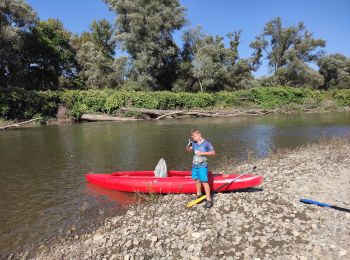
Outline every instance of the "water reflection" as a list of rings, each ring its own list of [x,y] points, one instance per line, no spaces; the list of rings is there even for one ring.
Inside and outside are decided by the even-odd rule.
[[[96,200],[100,202],[105,201],[106,198],[110,200],[110,201],[114,201],[117,205],[122,205],[124,206],[134,204],[140,202],[141,198],[141,197],[136,194],[118,191],[103,188],[97,185],[89,183],[87,183],[86,186],[86,193],[91,196],[95,197]]]

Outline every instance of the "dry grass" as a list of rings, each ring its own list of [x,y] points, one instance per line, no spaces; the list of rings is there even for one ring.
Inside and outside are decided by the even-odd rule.
[[[246,161],[240,162],[235,158],[229,157],[225,157],[220,161],[218,162],[219,166],[213,170],[213,172],[217,172],[225,174],[236,174],[253,172],[254,171],[256,167],[255,166],[258,159],[256,155],[249,152],[248,151],[247,159]]]
[[[343,137],[334,137],[328,138],[324,136],[319,139],[317,143],[317,144],[330,146],[338,148],[342,146],[346,143],[349,143],[350,141],[350,134]]]
[[[159,198],[159,194],[153,193],[147,193],[135,192],[135,195],[137,199],[137,204],[145,202],[149,202],[156,203]]]
[[[270,150],[269,154],[268,159],[273,160],[277,160],[281,159],[285,157],[289,154],[292,153],[293,150],[289,148],[281,148],[279,149],[275,150],[277,151],[272,151]]]
[[[268,162],[272,163],[287,157],[290,153],[300,152],[306,149],[312,149],[316,152],[322,147],[326,149],[334,150],[334,153],[330,153],[328,159],[335,162],[338,161],[342,161],[347,155],[348,151],[341,148],[346,144],[350,144],[350,135],[342,137],[331,137],[331,138],[323,136],[315,143],[305,144],[293,149],[289,148],[282,148],[275,151],[270,150],[269,155],[267,159]],[[248,172],[252,171],[253,167],[258,164],[259,159],[253,151],[247,150],[247,161],[240,162],[235,158],[228,157],[224,157],[221,161],[218,162],[219,166],[213,170],[214,172],[229,173],[239,173]]]
[[[219,164],[218,167],[213,170],[215,172],[225,173],[226,174],[231,173],[235,171],[237,166],[239,163],[237,159],[235,158],[225,156],[218,164]]]
[[[313,143],[305,144],[293,149],[289,148],[284,148],[278,149],[275,151],[270,151],[268,158],[269,159],[273,160],[277,160],[286,157],[287,155],[296,151],[302,151],[306,149],[319,149],[321,145],[321,147],[328,147],[332,149],[337,149],[341,148],[345,144],[350,142],[350,134],[349,136],[339,137],[330,137],[322,136],[317,142]]]

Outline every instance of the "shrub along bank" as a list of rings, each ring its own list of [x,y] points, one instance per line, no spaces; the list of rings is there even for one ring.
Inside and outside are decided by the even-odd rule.
[[[71,115],[77,119],[84,113],[105,113],[113,115],[122,107],[131,107],[153,109],[198,109],[221,108],[226,109],[233,108],[260,109],[289,108],[294,110],[310,108],[334,108],[350,106],[350,90],[335,90],[326,92],[307,88],[279,87],[261,87],[229,92],[207,93],[176,93],[165,91],[153,92],[119,91],[110,89],[100,90],[29,91],[21,89],[7,90],[0,90],[0,118],[9,119],[28,119],[39,115],[46,117],[55,117],[58,109],[61,104],[67,107]]]

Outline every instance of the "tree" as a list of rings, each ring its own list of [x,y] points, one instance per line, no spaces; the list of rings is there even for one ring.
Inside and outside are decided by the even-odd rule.
[[[107,88],[118,88],[123,81],[124,73],[124,68],[126,64],[126,58],[122,57],[118,59],[110,58],[106,57],[104,53],[95,46],[93,42],[89,41],[84,43],[82,47],[79,51],[77,56],[80,66],[81,70],[79,74],[80,79],[83,81],[86,88],[96,89]]]
[[[230,33],[227,35],[229,39],[229,43],[230,47],[226,51],[226,60],[225,64],[227,67],[228,74],[227,78],[227,82],[225,85],[225,89],[227,90],[248,88],[252,86],[253,78],[251,71],[255,71],[255,68],[251,61],[252,58],[245,59],[239,58],[239,54],[238,49],[240,43],[240,39],[241,31],[237,31],[239,32]]]
[[[201,92],[208,91],[212,91],[217,90],[214,88],[220,88],[220,85],[222,85],[222,79],[226,77],[226,68],[223,64],[225,57],[225,48],[223,42],[223,38],[218,36],[214,37],[209,36],[199,43],[194,55],[193,64],[193,73],[194,77],[198,80],[200,87]]]
[[[324,89],[328,89],[337,87],[340,88],[350,88],[350,58],[347,57],[341,54],[334,54],[323,57],[318,61],[319,71],[324,78],[324,85],[321,87]]]
[[[93,21],[93,22],[90,26],[91,36],[91,40],[99,50],[100,51],[104,54],[104,56],[109,58],[113,58],[115,54],[116,42],[114,38],[113,37],[114,31],[113,26],[105,19],[104,19],[97,21]]]
[[[179,64],[178,75],[176,82],[174,84],[173,91],[192,91],[197,89],[198,81],[193,74],[193,64],[192,64],[194,57],[196,47],[200,41],[204,39],[205,35],[201,32],[201,28],[202,27],[198,26],[193,29],[188,30],[183,33],[182,37],[183,43],[183,47],[181,52]]]
[[[32,29],[33,35],[32,39],[27,44],[27,50],[29,66],[29,74],[31,81],[31,85],[38,89],[56,89],[63,86],[63,81],[66,86],[70,84],[74,84],[78,70],[76,58],[76,54],[70,42],[71,37],[71,33],[64,29],[62,22],[54,19],[49,19],[46,21],[40,21],[37,26]]]
[[[106,20],[104,19],[100,21],[94,21],[90,27],[90,32],[84,32],[79,36],[75,36],[72,41],[77,53],[77,57],[80,71],[79,76],[80,80],[86,88],[92,88],[96,89],[101,88],[118,88],[124,80],[125,74],[125,68],[127,64],[127,60],[124,56],[116,59],[114,58],[116,45],[116,41],[112,38],[114,32],[111,24]]]
[[[59,20],[50,19],[47,21],[39,21],[38,17],[29,5],[20,0],[2,0],[0,3],[0,86],[5,87],[18,87],[30,89],[57,89],[62,81],[68,82],[74,79],[77,70],[74,51],[70,44],[71,33],[64,29],[63,25]]]
[[[309,82],[302,80],[310,77],[303,77],[307,74],[317,75],[318,78],[317,72],[311,69],[308,64],[317,62],[317,61],[324,53],[318,49],[325,46],[325,41],[321,39],[314,39],[311,33],[305,29],[305,25],[300,21],[297,26],[285,27],[282,26],[282,22],[280,17],[277,17],[266,24],[264,28],[264,32],[255,39],[250,45],[251,48],[255,49],[253,63],[257,66],[261,63],[260,59],[263,57],[263,53],[265,53],[269,63],[270,70],[276,75],[293,75],[293,77],[287,81],[292,85],[305,85]],[[318,84],[322,81],[316,80],[313,84]],[[317,85],[312,85],[313,87],[317,87]],[[299,74],[301,78],[297,78]]]
[[[115,11],[117,15],[116,26],[116,38],[121,44],[122,48],[128,52],[130,56],[132,68],[130,78],[139,81],[145,88],[149,87],[154,90],[171,89],[172,85],[177,78],[178,59],[179,51],[173,39],[172,34],[175,30],[179,30],[185,23],[184,13],[185,9],[181,6],[178,0],[105,0],[111,9]]]
[[[22,54],[25,50],[27,46],[25,44],[31,37],[31,30],[38,24],[38,17],[31,7],[21,0],[1,0],[0,3],[0,87],[17,87],[26,83],[27,70],[28,64]]]
[[[276,74],[274,76],[276,83],[282,85],[289,86],[304,87],[317,88],[324,84],[324,79],[322,75],[318,72],[299,60],[295,60],[291,62],[277,70]]]
[[[206,36],[200,32],[200,28],[195,29],[184,33],[184,46],[182,56],[183,62],[188,65],[191,61],[192,67],[187,66],[185,71],[189,77],[194,79],[198,83],[200,91],[214,91],[238,89],[249,87],[252,77],[251,72],[252,68],[251,68],[248,60],[240,59],[238,53],[238,49],[241,31],[227,34],[229,41],[229,46],[227,49],[223,41],[225,37],[215,36]],[[196,90],[196,85],[193,83],[193,90]],[[179,84],[186,81],[178,82],[176,83]],[[180,88],[178,84],[176,88]]]

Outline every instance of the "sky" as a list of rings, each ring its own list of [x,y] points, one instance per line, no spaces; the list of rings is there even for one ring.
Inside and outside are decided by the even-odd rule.
[[[340,53],[350,57],[350,0],[344,0],[251,0],[180,0],[181,4],[187,8],[186,15],[188,23],[181,31],[174,33],[174,39],[181,48],[181,35],[184,30],[200,25],[204,33],[210,35],[217,35],[224,36],[230,32],[242,30],[239,51],[240,57],[245,58],[250,56],[253,51],[249,46],[250,42],[258,35],[262,32],[265,24],[272,19],[279,16],[281,17],[283,26],[292,26],[297,25],[299,21],[304,22],[307,30],[313,33],[314,38],[320,38],[327,41],[325,50],[327,54]],[[74,33],[79,33],[89,30],[89,26],[93,20],[106,19],[113,23],[116,17],[115,13],[109,10],[106,4],[101,0],[25,0],[38,14],[41,20],[46,20],[50,18],[58,19],[63,22],[65,28]],[[262,76],[268,73],[266,62],[263,65],[256,74],[256,76]]]

